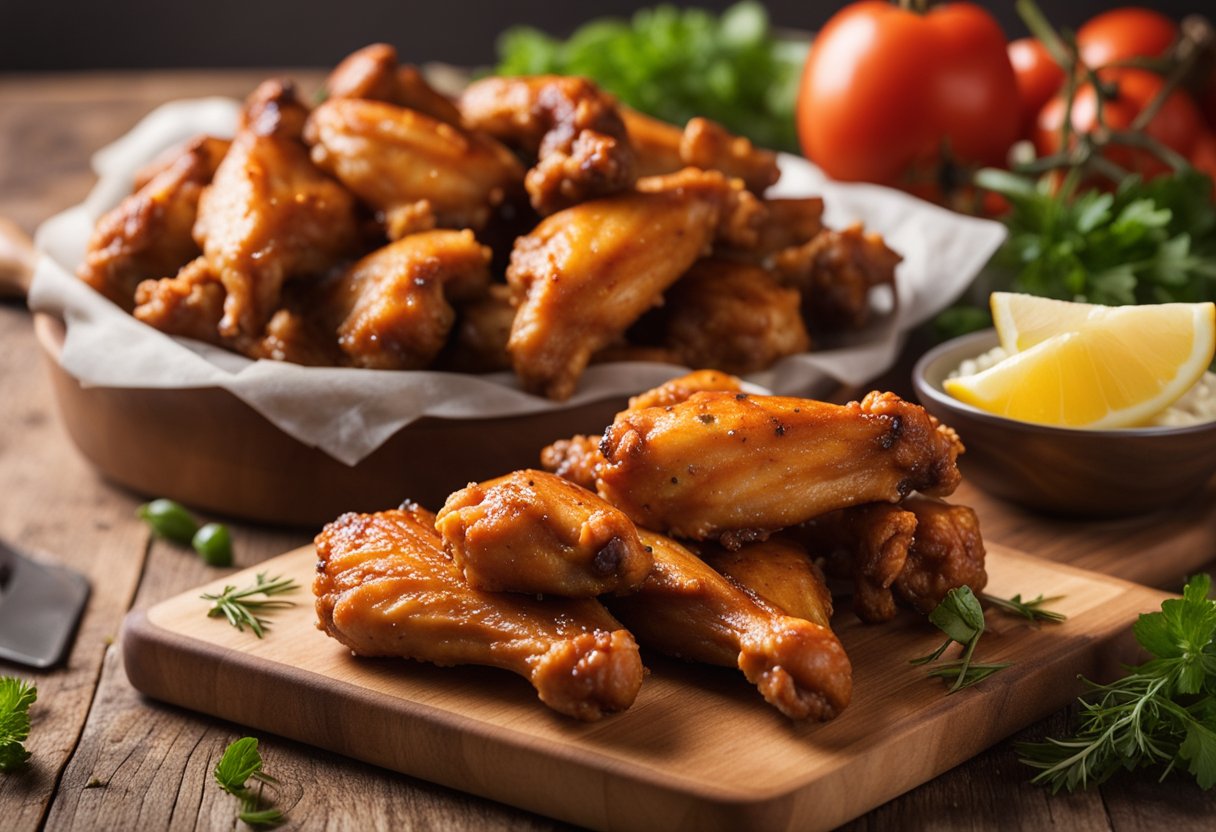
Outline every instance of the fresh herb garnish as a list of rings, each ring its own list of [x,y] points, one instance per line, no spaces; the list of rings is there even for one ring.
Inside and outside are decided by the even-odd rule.
[[[228,745],[213,771],[216,782],[225,791],[242,801],[238,819],[251,826],[276,826],[284,820],[284,813],[267,802],[263,789],[268,785],[274,790],[279,782],[262,771],[263,763],[259,752],[257,738],[243,737]],[[250,778],[257,782],[256,791],[247,785]]]
[[[1009,599],[1005,599],[982,592],[980,597],[988,604],[1001,610],[1024,618],[1033,623],[1044,621],[1056,623],[1066,620],[1065,614],[1043,608],[1045,604],[1060,600],[1063,596],[1045,597],[1041,594],[1033,600],[1023,601],[1020,593]]]
[[[975,684],[996,672],[1009,666],[1009,663],[973,663],[972,658],[976,647],[985,629],[984,613],[979,601],[969,587],[963,586],[949,591],[946,596],[929,615],[929,620],[946,634],[947,638],[935,651],[926,656],[911,660],[913,665],[924,665],[938,660],[951,644],[957,642],[964,648],[960,659],[945,662],[928,671],[929,676],[941,678],[951,683],[947,693],[953,693]]]
[[[500,62],[496,73],[504,75],[566,74],[587,76],[636,109],[682,126],[692,117],[705,116],[767,148],[798,152],[794,110],[807,44],[774,38],[764,6],[756,2],[740,2],[718,16],[701,9],[678,9],[668,4],[638,11],[629,21],[605,18],[586,23],[563,42],[527,26],[506,30],[498,44]]]
[[[266,572],[257,573],[255,584],[241,589],[227,584],[221,593],[216,594],[206,593],[199,597],[213,602],[208,612],[209,617],[225,617],[232,626],[241,631],[247,626],[261,639],[269,622],[257,614],[269,610],[294,606],[296,602],[270,597],[299,589],[294,580],[281,577],[267,578]],[[266,596],[259,600],[256,595]]]
[[[1141,615],[1133,628],[1138,643],[1155,658],[1129,669],[1130,674],[1107,686],[1085,681],[1092,689],[1092,697],[1081,700],[1081,722],[1072,737],[1018,745],[1022,762],[1038,770],[1032,782],[1070,791],[1103,782],[1120,770],[1160,766],[1162,779],[1175,768],[1189,772],[1204,790],[1216,785],[1216,626],[1216,601],[1210,600],[1211,576],[1199,575],[1189,579],[1181,598],[1163,601],[1161,611]]]
[[[37,690],[35,686],[19,678],[5,676],[0,678],[0,772],[10,772],[21,768],[31,756],[22,743],[28,738],[30,727],[29,708],[37,699]]]

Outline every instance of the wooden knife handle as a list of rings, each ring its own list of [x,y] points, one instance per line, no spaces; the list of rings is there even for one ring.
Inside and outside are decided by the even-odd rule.
[[[28,234],[9,220],[0,216],[0,298],[12,297],[23,298],[27,295],[33,276],[36,257],[34,246]]]

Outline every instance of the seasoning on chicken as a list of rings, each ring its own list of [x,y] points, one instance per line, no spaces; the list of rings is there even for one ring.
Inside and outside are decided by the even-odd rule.
[[[653,559],[638,538],[637,530],[625,514],[586,489],[544,471],[522,470],[479,484],[473,484],[449,496],[435,523],[446,547],[472,588],[489,591],[510,591],[578,598],[634,589],[650,571]]]
[[[540,600],[525,596],[481,592],[470,588],[442,545],[432,513],[413,505],[374,514],[346,514],[326,526],[316,539],[318,562],[314,588],[319,627],[360,656],[399,656],[442,665],[481,664],[509,670],[531,681],[542,701],[554,710],[582,720],[594,720],[632,705],[645,674],[634,638],[596,600]]]
[[[949,591],[965,585],[978,595],[988,583],[985,562],[986,553],[976,512],[968,506],[953,504],[920,495],[914,495],[902,502],[902,507],[916,515],[916,531],[905,565],[894,585],[898,597],[919,612],[927,614],[941,602]]]
[[[379,43],[359,49],[343,59],[331,73],[324,85],[329,99],[345,98],[375,100],[414,110],[442,122],[458,126],[461,124],[461,115],[452,101],[431,87],[415,66],[399,65],[396,49],[389,44]]]
[[[775,152],[755,147],[747,138],[733,135],[716,122],[700,117],[692,118],[683,129],[623,106],[621,110],[630,141],[635,149],[640,176],[652,176],[674,172],[688,166],[719,171],[730,177],[742,179],[749,190],[759,194],[777,181],[780,175]]]

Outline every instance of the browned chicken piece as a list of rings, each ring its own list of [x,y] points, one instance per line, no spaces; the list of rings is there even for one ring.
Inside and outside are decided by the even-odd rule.
[[[436,528],[444,539],[444,545],[473,589],[548,594],[573,598],[592,597],[610,592],[621,593],[635,588],[648,574],[654,559],[639,540],[637,529],[624,513],[602,500],[595,493],[549,473],[535,470],[522,470],[454,492],[437,516]]]
[[[659,386],[630,398],[628,404],[628,410],[639,410],[651,407],[661,407],[678,404],[688,399],[695,393],[704,391],[737,392],[742,389],[740,378],[712,369],[699,369],[665,382]]]
[[[671,173],[687,166],[720,171],[728,176],[742,179],[751,192],[760,193],[778,180],[780,175],[775,152],[755,147],[748,139],[731,134],[719,124],[701,117],[691,119],[684,129],[623,106],[621,113],[637,156],[639,176],[648,176]]]
[[[149,162],[137,170],[133,177],[132,192],[139,191],[161,173],[177,164],[183,155],[195,155],[210,172],[206,177],[208,182],[231,145],[231,140],[205,135],[199,135],[177,145],[173,146],[158,154]]]
[[[527,174],[525,184],[532,206],[543,216],[584,201],[622,191],[632,186],[636,178],[634,155],[616,102],[586,78],[547,75],[515,78],[499,77],[485,78],[469,85],[459,99],[459,109],[468,127],[486,132],[537,162]]]
[[[811,342],[802,319],[800,294],[797,290],[783,286],[765,269],[753,264],[711,258],[698,261],[666,294],[664,300],[664,345],[678,356],[680,363],[693,367],[715,367],[730,373],[745,374],[765,369],[782,357],[807,351]]]
[[[175,274],[201,252],[192,233],[198,213],[200,194],[213,177],[227,143],[200,136],[159,163],[157,169],[138,189],[98,219],[77,274],[83,281],[128,312],[134,307],[137,286],[143,281]]]
[[[739,589],[678,543],[664,536],[641,530],[642,541],[654,551],[654,568],[635,594],[610,598],[607,604],[636,635],[642,645],[685,660],[739,668],[770,704],[792,719],[826,720],[837,716],[851,699],[852,676],[850,663],[837,637],[825,626],[781,613],[777,608]]]
[[[247,357],[283,361],[308,366],[340,366],[349,362],[339,347],[337,334],[328,322],[328,316],[319,312],[314,303],[308,303],[302,311],[289,302],[285,307],[276,311],[267,324],[264,335],[250,346],[242,350]]]
[[[702,392],[675,406],[622,412],[607,430],[600,448],[605,458],[597,480],[599,494],[626,512],[637,525],[696,540],[718,539],[730,548],[839,508],[874,501],[895,502],[916,490],[936,495],[949,495],[961,480],[955,459],[963,449],[955,433],[918,406],[889,393],[870,392],[862,402],[839,406],[806,399],[711,392]]]
[[[516,241],[507,277],[520,303],[508,345],[516,371],[526,389],[562,401],[570,396],[592,355],[621,336],[645,311],[660,302],[663,294],[709,247],[719,233],[738,235],[755,227],[761,218],[759,202],[738,184],[714,172],[689,171],[645,183],[646,190],[583,203],[546,218],[536,229]]]
[[[510,287],[504,284],[492,284],[484,296],[460,305],[457,311],[457,319],[447,352],[438,359],[444,369],[460,372],[483,373],[510,370],[512,366],[507,344],[516,313],[512,300]]]
[[[878,233],[866,233],[860,222],[842,231],[824,230],[807,243],[777,253],[773,259],[774,270],[783,282],[802,292],[805,314],[812,327],[830,331],[861,328],[871,319],[871,290],[881,286],[894,287],[895,268],[903,258],[888,247]]]
[[[409,235],[366,256],[348,268],[332,289],[332,310],[337,321],[338,344],[353,366],[382,369],[420,369],[429,365],[443,348],[456,316],[451,301],[478,297],[488,287],[490,251],[478,243],[471,231],[435,230]]]
[[[800,246],[812,240],[825,230],[822,221],[824,206],[822,198],[816,197],[784,198],[764,200],[768,218],[761,228],[758,245],[747,254],[751,257],[767,258],[789,248]]]
[[[417,68],[409,65],[399,66],[396,49],[389,44],[380,43],[369,45],[350,54],[337,65],[324,84],[329,98],[344,98],[376,100],[415,110],[443,122],[460,126],[461,116],[454,103],[429,85]]]
[[[219,332],[225,336],[258,336],[279,304],[283,284],[290,278],[321,275],[351,250],[357,238],[354,200],[348,192],[312,165],[299,133],[307,112],[289,83],[268,80],[256,89],[245,106],[244,126],[239,129],[210,186],[202,193],[194,233],[213,272],[219,277],[227,293]]]
[[[512,153],[489,136],[464,130],[411,109],[372,100],[335,98],[317,107],[309,118],[304,136],[312,149],[312,160],[383,215],[391,240],[434,227],[482,228],[493,211],[523,180],[523,169]]]
[[[802,618],[824,627],[829,627],[833,609],[832,598],[823,574],[804,546],[789,536],[778,534],[766,540],[749,543],[733,552],[713,544],[704,544],[698,548],[698,553],[703,560],[734,583],[791,616]]]
[[[878,623],[892,619],[897,612],[893,588],[907,566],[914,536],[919,533],[916,515],[895,503],[871,503],[851,507],[815,518],[798,529],[797,534],[812,552],[826,557],[833,574],[850,577],[854,582],[853,610],[863,622]]]
[[[133,315],[141,321],[168,334],[186,337],[222,346],[236,348],[236,344],[220,335],[218,327],[224,313],[225,288],[204,257],[198,257],[186,265],[173,277],[146,280],[140,283],[135,291]]]
[[[595,599],[555,600],[471,590],[459,569],[443,549],[433,514],[414,505],[374,514],[346,514],[326,526],[316,539],[318,562],[314,588],[319,627],[360,656],[398,656],[442,665],[481,664],[509,670],[530,680],[544,703],[558,712],[586,721],[630,707],[645,674],[634,638]]]
[[[927,614],[941,602],[949,591],[965,585],[978,595],[986,585],[985,550],[976,513],[968,506],[956,505],[914,494],[902,503],[902,507],[916,516],[916,532],[903,569],[893,585],[898,597],[920,612]]]

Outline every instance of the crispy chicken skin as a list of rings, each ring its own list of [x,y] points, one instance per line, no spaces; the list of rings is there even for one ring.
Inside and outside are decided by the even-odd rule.
[[[594,352],[614,342],[644,312],[661,301],[662,294],[701,256],[721,232],[737,235],[754,230],[760,218],[759,203],[738,184],[712,172],[688,171],[645,184],[646,190],[583,203],[546,218],[533,232],[516,240],[507,277],[520,304],[508,345],[515,368],[526,389],[560,401],[569,397]]]
[[[313,161],[383,215],[391,240],[437,226],[478,229],[485,225],[493,211],[523,180],[523,169],[511,152],[487,135],[470,132],[414,110],[378,101],[337,97],[318,106],[309,117],[305,132]]]
[[[631,145],[635,148],[640,176],[651,176],[675,172],[687,166],[720,171],[728,176],[742,179],[751,192],[760,193],[777,181],[780,175],[775,152],[757,148],[747,139],[730,133],[717,123],[701,117],[691,119],[683,129],[626,107],[620,107]]]
[[[180,163],[183,156],[193,156],[197,163],[201,163],[204,169],[210,171],[205,176],[206,182],[210,180],[223,157],[227,152],[231,144],[231,140],[207,135],[200,135],[166,149],[136,171],[133,177],[132,192],[137,192],[163,172]]]
[[[225,290],[217,275],[213,272],[207,260],[200,256],[181,268],[175,276],[142,281],[135,291],[133,315],[139,320],[168,334],[182,336],[218,345],[237,346],[219,335],[219,325],[224,313]]]
[[[678,543],[664,536],[641,530],[642,541],[654,551],[654,568],[635,594],[610,598],[607,603],[644,645],[682,659],[740,669],[770,704],[792,719],[832,719],[846,707],[851,698],[852,676],[849,660],[836,636],[824,626],[785,614],[739,589]]]
[[[376,100],[417,111],[440,121],[457,126],[461,125],[461,116],[454,103],[429,85],[417,68],[409,65],[399,66],[396,49],[389,44],[380,43],[369,45],[350,54],[337,65],[324,84],[329,98],[344,98]]]
[[[489,591],[510,591],[580,598],[633,589],[646,577],[654,560],[640,542],[635,525],[619,510],[604,501],[593,492],[544,471],[522,470],[483,483],[473,484],[452,494],[437,516],[436,528],[444,538],[444,544],[472,588]]]
[[[693,367],[714,367],[729,373],[745,374],[767,368],[782,357],[806,351],[810,346],[810,339],[802,319],[800,294],[797,290],[783,286],[760,266],[721,259],[708,258],[699,261],[669,290],[664,299],[664,345],[676,355],[680,363]]]
[[[223,336],[258,336],[279,304],[282,285],[290,278],[322,274],[350,251],[357,239],[354,199],[348,192],[313,166],[299,134],[307,113],[290,84],[268,80],[251,95],[244,112],[243,123],[209,187],[201,194],[194,234],[210,266],[226,288],[224,315],[218,327]]]
[[[630,707],[636,696],[644,673],[635,639],[595,600],[542,600],[521,595],[487,593],[469,588],[458,568],[443,549],[433,514],[415,506],[372,514],[345,514],[327,526],[316,538],[318,561],[314,588],[319,627],[360,656],[399,656],[442,665],[481,664],[509,670],[529,679],[546,705],[564,714],[587,721]]]
[[[628,402],[628,410],[639,410],[651,407],[662,407],[681,403],[691,397],[694,393],[706,391],[739,392],[742,388],[740,379],[730,374],[711,369],[700,369],[669,380],[659,386],[630,398]]]
[[[214,176],[217,167],[227,148],[227,142],[200,136],[183,147],[175,148],[170,156],[157,161],[137,190],[100,218],[89,240],[84,258],[77,275],[87,284],[127,311],[133,309],[137,286],[143,281],[172,275],[201,253],[193,235],[201,192]]]
[[[985,550],[976,513],[970,507],[952,504],[920,495],[914,495],[902,502],[902,507],[916,516],[916,532],[903,569],[893,585],[898,597],[921,613],[928,613],[942,601],[950,590],[966,585],[978,594],[986,585]]]
[[[764,541],[750,542],[734,552],[711,543],[698,546],[699,556],[718,572],[747,591],[789,615],[829,628],[833,609],[832,599],[823,574],[804,546],[788,535],[777,534]]]
[[[426,367],[443,348],[456,316],[450,301],[482,295],[488,284],[490,251],[478,243],[471,231],[433,230],[410,235],[369,254],[347,269],[333,289],[331,308],[340,322],[337,326],[338,342],[352,366],[385,369],[420,369]]]
[[[606,462],[598,468],[597,488],[600,495],[626,512],[637,525],[696,540],[720,539],[728,548],[848,505],[878,501],[896,502],[916,489],[934,495],[949,495],[961,480],[955,458],[963,450],[956,434],[920,408],[891,393],[872,392],[862,401],[840,406],[799,398],[703,392],[676,406],[622,412],[606,431],[600,447]]]
[[[586,78],[545,75],[530,77],[492,77],[473,82],[461,95],[458,105],[466,125],[490,134],[536,162],[527,175],[524,183],[534,209],[544,216],[580,202],[628,189],[636,179],[634,156],[623,121],[614,100]]]

